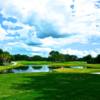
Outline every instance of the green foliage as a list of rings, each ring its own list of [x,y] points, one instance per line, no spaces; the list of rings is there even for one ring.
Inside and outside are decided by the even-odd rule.
[[[51,61],[55,61],[55,62],[59,61],[60,57],[60,53],[57,51],[52,51],[48,54],[50,55],[49,58]]]
[[[83,58],[79,58],[76,56],[75,55],[63,54],[57,51],[54,51],[54,50],[50,52],[48,57],[43,57],[39,55],[35,55],[30,57],[31,56],[26,55],[16,54],[17,55],[12,55],[8,52],[6,52],[1,49],[0,50],[0,65],[6,65],[10,62],[14,60],[15,61],[24,61],[22,60],[31,61],[45,61],[58,62],[62,62],[77,61],[84,61],[88,63],[100,63],[100,55],[96,55],[98,56],[94,58],[90,55],[84,56]]]
[[[65,61],[77,61],[78,59],[78,57],[74,55],[65,54],[64,57],[65,57]]]
[[[100,54],[96,56],[98,57],[95,58],[95,63],[100,63]]]
[[[10,52],[7,52],[0,50],[0,65],[8,65],[6,64],[10,63],[11,59],[12,56],[8,53]]]
[[[29,57],[27,55],[15,54],[17,55],[13,55],[13,59],[14,61],[25,60],[29,60]]]
[[[32,57],[29,59],[32,61],[43,61],[44,59],[44,58],[38,55],[36,55]]]
[[[61,53],[60,53],[57,51],[51,51],[49,54],[49,60],[52,61],[58,62],[71,61],[75,61],[79,58],[76,57],[78,56],[72,55],[65,54],[65,55]]]

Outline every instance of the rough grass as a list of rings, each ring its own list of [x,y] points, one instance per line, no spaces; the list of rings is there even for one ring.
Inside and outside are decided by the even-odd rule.
[[[87,74],[83,74],[71,73],[70,74],[66,73],[29,73],[25,74],[25,73],[23,74],[4,74],[0,75],[0,100],[100,100],[100,75]]]

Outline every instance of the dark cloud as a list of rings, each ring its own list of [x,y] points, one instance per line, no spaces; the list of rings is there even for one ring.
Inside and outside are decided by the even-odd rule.
[[[18,22],[17,21],[17,19],[12,17],[5,18],[3,15],[3,14],[0,13],[0,23],[2,24],[3,21],[8,21],[14,23]]]
[[[39,42],[37,42],[30,41],[26,43],[27,45],[32,46],[39,46],[43,44]]]
[[[16,23],[17,21],[17,19],[12,17],[8,17],[6,20],[12,22],[12,23]]]
[[[69,36],[67,33],[65,34],[59,32],[59,28],[55,25],[56,23],[57,22],[53,22],[45,20],[41,20],[38,15],[37,16],[34,12],[32,16],[31,14],[30,16],[26,22],[23,23],[25,24],[29,24],[27,25],[34,26],[36,29],[37,37],[40,38],[52,37],[55,38],[61,38]]]
[[[74,9],[75,7],[75,5],[73,4],[69,6],[71,7],[69,8]]]
[[[46,22],[42,22],[38,25],[36,25],[37,33],[37,37],[40,38],[52,37],[55,38],[62,38],[68,36],[68,34],[66,34],[66,35],[59,32],[58,31],[57,27],[50,23]]]
[[[54,38],[59,38],[63,35],[60,35],[57,31],[56,27],[52,24],[47,22],[41,22],[39,26],[36,26],[38,31],[37,32],[37,36],[40,38],[45,38],[50,36]]]

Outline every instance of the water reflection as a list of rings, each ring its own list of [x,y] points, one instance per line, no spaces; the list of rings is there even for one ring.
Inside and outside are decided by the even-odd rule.
[[[6,73],[21,73],[34,72],[51,72],[55,69],[59,69],[59,68],[63,69],[68,68],[79,69],[83,69],[86,67],[82,66],[64,66],[66,67],[62,66],[56,66],[42,65],[38,66],[40,65],[27,65],[29,66],[25,66],[12,69],[6,70],[0,72],[1,74]]]
[[[86,68],[83,66],[72,66],[69,68],[81,69]]]
[[[51,69],[47,66],[49,65],[45,65],[41,66],[42,67],[37,69],[35,68],[33,67],[35,66],[30,65],[26,68],[28,69],[20,69],[22,68],[18,69],[12,69],[13,74],[14,73],[18,73],[29,72],[49,72],[50,70]]]

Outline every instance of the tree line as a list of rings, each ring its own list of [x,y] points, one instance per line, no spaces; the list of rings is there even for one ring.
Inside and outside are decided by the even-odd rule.
[[[49,53],[48,57],[43,57],[39,55],[35,55],[30,57],[31,56],[26,55],[16,54],[17,55],[12,55],[8,52],[6,51],[2,51],[4,50],[0,49],[0,65],[6,65],[12,61],[18,61],[22,60],[33,61],[46,61],[59,62],[74,61],[84,61],[88,63],[100,63],[100,54],[98,55],[96,56],[98,57],[93,57],[90,55],[85,56],[81,58],[80,58],[75,55],[63,54],[57,51],[54,51],[54,50]]]

